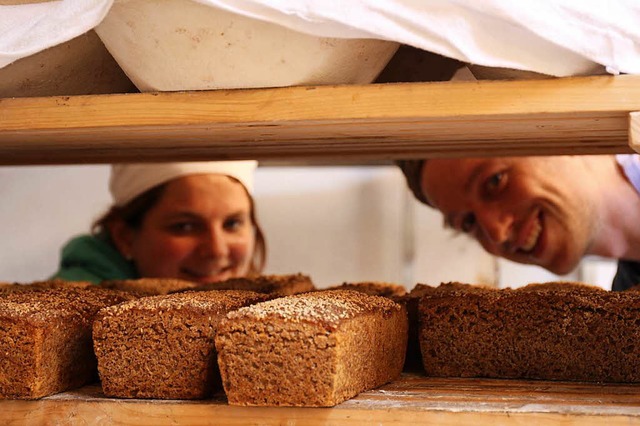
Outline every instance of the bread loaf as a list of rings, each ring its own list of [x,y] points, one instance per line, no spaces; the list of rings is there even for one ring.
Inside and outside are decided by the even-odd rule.
[[[177,292],[193,289],[197,286],[196,283],[180,279],[160,278],[139,278],[141,279],[121,280],[107,280],[100,283],[100,287],[131,292],[141,295],[164,295]]]
[[[399,284],[384,282],[346,282],[339,285],[328,288],[326,290],[350,290],[359,291],[367,294],[387,297],[396,300],[406,295],[407,293],[405,287]]]
[[[224,387],[229,403],[235,405],[277,406],[333,406],[363,391],[377,387],[396,378],[400,374],[404,360],[407,336],[407,320],[405,307],[386,298],[345,290],[313,292],[281,298],[258,304],[229,313],[220,325],[216,341],[220,369]]]
[[[0,293],[0,398],[35,399],[81,386],[97,378],[96,369],[96,360],[92,349],[91,328],[94,317],[99,309],[130,299],[131,295],[93,287],[85,290],[68,288],[40,289],[32,288],[28,291],[10,291]]]
[[[491,288],[480,285],[474,285],[457,282],[442,283],[438,286],[432,286],[420,283],[415,285],[413,289],[405,296],[398,300],[406,304],[409,321],[409,326],[407,352],[404,369],[409,371],[422,370],[423,366],[419,340],[419,320],[418,309],[420,298],[428,294],[436,292],[446,292],[463,290],[466,291],[487,290]]]
[[[94,344],[103,391],[106,396],[125,398],[198,399],[209,397],[216,390],[221,389],[213,339],[219,322],[227,312],[256,302],[266,300],[269,296],[247,291],[205,291],[177,293],[163,296],[150,296],[109,308],[101,310],[96,319],[93,332]]]
[[[408,341],[404,369],[410,371],[422,369],[422,357],[420,352],[420,348],[418,334],[419,331],[418,310],[419,301],[422,296],[434,288],[425,284],[417,284],[401,301],[405,303],[408,315]]]
[[[251,291],[279,296],[283,296],[301,293],[315,290],[315,286],[309,276],[299,273],[298,274],[280,275],[261,275],[253,277],[246,277],[232,278],[224,281],[207,284],[198,288],[204,290],[244,290]]]
[[[636,349],[640,336],[640,294],[633,292],[613,292],[574,284],[555,283],[517,289],[431,292],[420,299],[420,342],[425,373],[432,376],[516,378],[610,382],[640,382],[640,355]]]
[[[54,279],[52,280],[38,281],[27,283],[0,283],[0,292],[21,291],[28,291],[36,289],[45,289],[68,288],[84,289],[94,287],[93,283],[86,281],[69,281],[58,279]]]

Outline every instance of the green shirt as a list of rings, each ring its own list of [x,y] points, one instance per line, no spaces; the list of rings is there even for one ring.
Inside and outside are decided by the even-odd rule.
[[[63,247],[61,256],[60,269],[50,278],[57,278],[72,281],[90,281],[97,284],[104,280],[127,279],[134,279],[139,277],[133,263],[125,259],[110,241],[106,235],[84,235],[73,239]]]

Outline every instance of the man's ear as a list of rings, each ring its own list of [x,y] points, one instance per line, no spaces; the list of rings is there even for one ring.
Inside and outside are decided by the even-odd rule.
[[[124,221],[117,220],[112,222],[108,225],[110,236],[115,246],[125,259],[132,260],[132,249],[134,233],[134,230],[127,225]]]

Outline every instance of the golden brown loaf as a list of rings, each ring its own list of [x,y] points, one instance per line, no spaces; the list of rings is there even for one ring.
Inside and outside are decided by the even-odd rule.
[[[407,293],[405,287],[399,284],[384,282],[356,282],[352,283],[346,282],[340,285],[328,288],[325,290],[352,290],[362,292],[366,294],[387,297],[396,300],[406,295]]]
[[[86,281],[69,281],[58,279],[54,279],[52,280],[38,281],[27,283],[0,283],[0,292],[19,291],[27,291],[37,289],[73,288],[80,289],[84,289],[94,287],[93,283]]]
[[[333,406],[363,391],[377,387],[396,378],[400,374],[404,360],[407,335],[407,320],[405,307],[386,298],[347,290],[335,290],[306,293],[277,299],[261,303],[229,313],[220,325],[216,341],[220,369],[224,387],[230,404],[269,406]]]
[[[519,289],[431,292],[420,299],[420,343],[426,375],[466,377],[518,378],[614,382],[640,382],[640,359],[636,350],[640,335],[640,293],[612,292],[580,285],[562,286],[555,284]]]
[[[227,312],[253,303],[266,300],[269,296],[247,291],[203,291],[178,293],[170,295],[146,297],[101,310],[95,321],[93,330],[94,344],[103,391],[106,396],[126,398],[192,399],[206,398],[215,391],[221,389],[213,339],[219,322]]]
[[[96,378],[96,361],[92,350],[91,327],[95,314],[100,309],[130,299],[131,295],[93,287],[85,290],[69,288],[38,289],[33,288],[29,291],[13,291],[0,293],[0,378],[0,398],[35,399],[80,386]]]
[[[301,293],[315,290],[315,286],[309,276],[299,273],[298,274],[280,275],[261,275],[253,277],[248,277],[232,278],[225,281],[212,283],[199,287],[199,289],[208,290],[245,290],[274,295],[283,296]]]
[[[193,289],[198,285],[196,283],[184,280],[167,278],[139,278],[141,279],[121,280],[109,280],[101,282],[100,286],[104,288],[114,289],[131,292],[141,295],[164,295],[177,292]]]

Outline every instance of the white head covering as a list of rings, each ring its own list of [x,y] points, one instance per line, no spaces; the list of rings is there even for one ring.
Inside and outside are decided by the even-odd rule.
[[[257,161],[249,160],[245,161],[219,161],[197,162],[126,164],[116,164],[112,165],[109,188],[115,205],[120,206],[125,205],[139,195],[156,186],[182,176],[198,174],[220,174],[230,176],[241,182],[250,194],[253,189],[253,173],[257,166]]]

